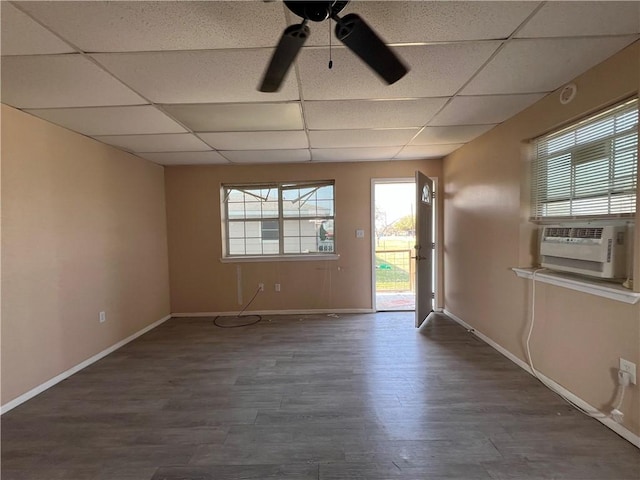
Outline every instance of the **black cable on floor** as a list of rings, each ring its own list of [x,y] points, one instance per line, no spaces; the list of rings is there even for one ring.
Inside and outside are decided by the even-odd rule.
[[[263,318],[259,315],[248,315],[243,317],[238,316],[234,317],[231,317],[232,320],[235,319],[254,317],[258,317],[255,321],[247,323],[231,325],[224,325],[217,322],[221,318],[225,318],[219,316],[214,318],[213,323],[216,326],[220,328],[236,328],[250,326],[259,323]]]
[[[213,321],[214,325],[220,328],[236,328],[250,326],[259,323],[262,319],[261,315],[254,314],[243,316],[242,315],[245,311],[253,302],[260,292],[261,291],[260,287],[259,287],[252,298],[236,317],[231,317],[232,320],[236,320],[242,318],[256,317],[258,318],[254,321],[246,323],[232,325],[228,325],[220,324],[218,320],[225,317],[216,316]]]

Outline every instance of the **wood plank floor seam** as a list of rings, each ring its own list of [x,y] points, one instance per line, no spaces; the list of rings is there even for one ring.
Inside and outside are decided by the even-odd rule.
[[[1,417],[1,480],[232,480],[241,479],[292,480],[508,480],[639,480],[640,454],[636,448],[599,423],[579,413],[514,364],[443,314],[433,314],[428,322],[416,331],[411,312],[389,312],[374,314],[341,314],[337,319],[323,314],[267,315],[259,324],[237,329],[219,329],[206,317],[172,319]]]

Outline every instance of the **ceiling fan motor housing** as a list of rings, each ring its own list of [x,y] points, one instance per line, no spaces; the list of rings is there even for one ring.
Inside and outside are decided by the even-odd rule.
[[[306,1],[284,0],[285,5],[295,14],[300,17],[315,22],[321,22],[339,13],[349,2],[347,1]]]

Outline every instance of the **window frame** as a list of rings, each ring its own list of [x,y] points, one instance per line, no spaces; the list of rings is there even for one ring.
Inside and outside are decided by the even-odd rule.
[[[530,141],[532,152],[530,187],[530,221],[538,224],[555,223],[562,221],[580,221],[634,218],[637,210],[638,142],[638,97],[634,96],[600,110],[561,128],[555,129]],[[551,183],[549,169],[554,168],[561,171],[561,156],[567,156],[566,160],[569,178],[556,179]],[[553,141],[571,134],[575,137],[570,145],[557,148],[554,154],[544,149]],[[628,152],[614,153],[611,149],[616,141],[629,137],[632,146],[635,133],[635,148],[628,148]],[[631,172],[627,178],[623,175],[617,175],[613,169],[617,166],[617,162],[625,162],[624,155],[630,155]],[[635,111],[636,123],[625,129],[617,131],[616,120]],[[548,214],[542,211],[557,202],[566,202],[567,215]],[[587,182],[579,182],[576,177],[580,165],[585,165],[590,162],[595,163],[587,171]],[[603,122],[602,129],[607,119],[611,119],[614,125],[612,132],[598,136],[597,127],[599,122]],[[591,138],[585,141],[577,141],[580,128],[596,127],[596,132],[590,132]],[[601,208],[606,208],[607,213],[593,212],[598,204],[588,205],[590,200],[603,202]],[[607,173],[600,176],[595,161],[607,160],[604,169]],[[621,211],[612,213],[612,200],[615,196],[623,207],[618,207]],[[580,201],[586,203],[591,210],[586,213],[576,213],[574,209],[586,208]],[[551,184],[558,190],[565,189],[564,196],[561,191],[551,196],[549,190]],[[630,188],[616,187],[621,181],[629,183]],[[579,189],[592,191],[587,194],[577,193]],[[601,155],[598,151],[599,147],[604,151]],[[597,185],[604,185],[599,191]]]
[[[334,233],[333,240],[333,252],[327,252],[320,251],[314,252],[305,252],[285,253],[285,221],[290,220],[332,220],[335,226],[336,212],[336,197],[335,180],[316,180],[312,181],[299,181],[247,183],[227,183],[221,184],[221,193],[222,253],[221,262],[263,261],[336,259],[340,257],[336,252],[336,239]],[[270,253],[230,254],[230,223],[253,221],[259,222],[260,232],[264,231],[264,222],[278,222],[278,239],[269,240],[278,242],[278,253]],[[246,216],[234,219],[230,217],[228,198],[231,190],[245,190],[251,190],[260,189],[264,190],[273,189],[277,192],[277,212],[275,216],[252,218]],[[284,207],[284,192],[300,188],[328,187],[332,188],[331,208],[333,215],[318,215],[317,210],[315,215],[309,215],[287,216]],[[244,238],[246,242],[246,230]]]

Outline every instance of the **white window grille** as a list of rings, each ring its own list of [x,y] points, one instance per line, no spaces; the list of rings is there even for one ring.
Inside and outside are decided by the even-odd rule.
[[[223,221],[225,225],[223,243],[225,247],[224,257],[291,255],[309,255],[327,253],[335,253],[335,236],[334,228],[335,208],[334,181],[275,183],[249,185],[223,185]]]

